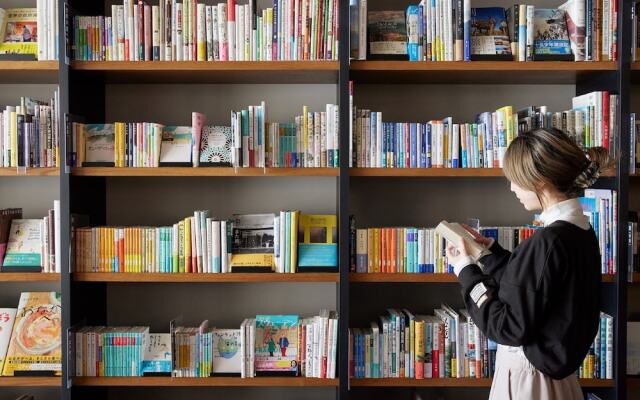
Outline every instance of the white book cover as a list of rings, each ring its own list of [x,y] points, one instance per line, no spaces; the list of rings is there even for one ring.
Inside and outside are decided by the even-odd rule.
[[[240,329],[213,329],[213,374],[241,374],[242,360],[241,348],[242,342]]]
[[[13,327],[15,320],[17,309],[15,308],[0,308],[0,372],[2,369],[4,364],[4,360],[6,356]]]
[[[149,340],[145,349],[144,358],[142,364],[142,373],[170,373],[172,364],[171,341],[171,333],[149,333]]]
[[[162,133],[162,140],[160,154],[160,163],[191,163],[192,153],[192,128],[188,126],[165,126]]]
[[[3,268],[10,267],[42,267],[42,219],[14,219],[12,221],[5,255],[3,263]]]

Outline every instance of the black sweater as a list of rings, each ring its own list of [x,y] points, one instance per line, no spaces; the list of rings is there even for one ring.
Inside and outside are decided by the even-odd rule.
[[[463,297],[470,315],[481,331],[497,343],[512,346],[522,346],[527,359],[540,371],[555,379],[562,379],[575,372],[583,361],[595,337],[599,323],[599,307],[601,275],[600,255],[597,238],[593,229],[586,230],[565,221],[557,221],[540,230],[510,253],[494,242],[491,248],[492,254],[482,258],[483,270],[476,265],[467,266],[459,274]]]

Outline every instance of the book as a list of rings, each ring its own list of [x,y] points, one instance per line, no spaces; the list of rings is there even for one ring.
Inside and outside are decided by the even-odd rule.
[[[482,8],[471,8],[471,61],[506,60],[512,60],[511,44],[510,43],[507,19],[505,9],[500,7],[486,7]]]
[[[397,11],[368,11],[367,30],[368,39],[367,44],[367,59],[408,59],[407,46],[408,42],[405,12],[401,10]]]
[[[559,6],[559,8],[565,12],[565,16],[567,28],[575,61],[584,61],[586,58],[586,45],[585,41],[586,31],[586,23],[585,0],[569,0]]]
[[[437,233],[441,235],[455,246],[460,247],[464,244],[469,255],[477,261],[482,257],[491,253],[490,251],[480,244],[475,241],[473,236],[464,228],[460,224],[453,222],[441,221],[435,229]]]
[[[232,222],[232,242],[231,267],[231,272],[272,272],[274,268],[274,214],[246,214],[244,215],[234,215]]]
[[[62,371],[61,362],[61,330],[62,332],[60,294],[55,292],[23,292],[21,294],[10,343],[2,373],[3,376],[23,376],[32,374],[39,375],[46,373],[53,375],[60,376]]]
[[[535,8],[534,15],[534,43],[533,60],[538,61],[573,61],[574,57],[571,50],[571,46],[564,11],[560,9],[553,9]]]
[[[295,376],[298,372],[298,327],[299,317],[295,315],[257,315],[255,322],[255,371],[257,376],[280,375],[290,375]]]
[[[0,372],[2,371],[10,340],[13,327],[15,320],[17,309],[15,308],[0,308]]]
[[[35,60],[38,56],[38,13],[36,8],[9,8],[7,9],[0,9],[0,54],[26,54],[31,56]]]
[[[0,267],[3,263],[3,262],[10,234],[11,222],[15,219],[22,219],[22,208],[11,208],[0,210]]]
[[[242,364],[243,361],[240,354],[240,350],[242,345],[241,329],[213,329],[213,356],[212,360],[213,364],[212,370],[214,375],[236,375],[240,376]]]
[[[81,126],[82,142],[84,146],[82,166],[89,167],[111,167],[115,166],[115,133],[113,124],[85,124]]]
[[[184,126],[165,126],[162,131],[162,141],[160,149],[160,153],[159,166],[192,166],[192,142],[193,140],[192,127]]]
[[[170,376],[172,370],[171,333],[150,333],[148,336],[148,340],[147,345],[144,351],[144,357],[142,361],[142,374],[145,376]]]
[[[300,214],[298,222],[297,264],[298,272],[313,271],[337,271],[338,259],[337,236],[337,219],[336,215],[322,215]]]
[[[192,154],[191,158],[194,168],[199,166],[201,148],[200,147],[203,127],[206,122],[206,118],[204,114],[197,112],[192,112]],[[204,43],[199,47],[199,51],[207,52],[204,48],[205,44]],[[201,30],[204,31],[204,26]],[[204,61],[203,59],[198,61]],[[200,6],[205,7],[201,4]]]
[[[2,272],[42,272],[44,257],[42,250],[43,238],[43,227],[42,220],[38,219],[13,219],[11,222],[11,227],[5,255],[2,266]]]
[[[225,126],[203,126],[202,135],[200,145],[200,166],[232,166],[231,150],[233,145],[233,137],[231,127]]]

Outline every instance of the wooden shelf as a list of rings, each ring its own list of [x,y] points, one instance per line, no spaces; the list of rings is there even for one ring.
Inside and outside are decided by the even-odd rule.
[[[0,176],[20,177],[27,176],[59,176],[59,170],[56,166],[52,168],[27,168],[24,174],[18,173],[16,168],[0,168]]]
[[[349,273],[349,281],[353,283],[458,283],[458,279],[454,274],[448,273]],[[613,283],[615,280],[615,275],[602,275],[602,283]]]
[[[61,275],[58,273],[20,273],[0,272],[0,282],[60,282]]]
[[[209,62],[185,61],[156,61],[150,62],[102,61],[74,61],[71,65],[74,70],[96,75],[108,83],[242,83],[246,84],[261,83],[338,83],[339,61],[261,61],[257,62],[241,61]]]
[[[227,167],[217,168],[201,167],[197,168],[185,167],[143,168],[125,168],[103,167],[83,167],[81,168],[74,168],[72,172],[74,176],[103,176],[107,177],[138,176],[173,176],[182,177],[186,176],[201,177],[247,177],[270,176],[274,177],[293,176],[302,176],[306,177],[315,176],[337,177],[339,174],[339,168],[238,168],[236,169]]]
[[[640,388],[640,377],[636,376],[627,376],[627,386],[631,388]]]
[[[502,168],[349,168],[349,174],[353,177],[471,177],[475,178],[492,177],[505,177]],[[604,177],[615,177],[615,171],[607,171],[600,176]]]
[[[470,83],[487,84],[573,84],[604,72],[616,73],[617,67],[616,62],[525,62],[503,61],[449,62],[374,61],[352,61],[350,65],[350,79],[357,83],[455,83],[466,84]]]
[[[492,378],[446,378],[424,379],[394,378],[378,378],[376,379],[350,379],[350,385],[353,387],[487,387],[491,387]],[[591,379],[579,379],[581,387],[614,387],[615,380]]]
[[[44,84],[56,84],[58,81],[58,61],[0,61],[0,83],[5,84],[21,83]]]
[[[334,387],[338,386],[338,379],[325,379],[293,377],[263,377],[249,378],[227,377],[195,378],[149,377],[77,377],[73,379],[73,386],[109,386],[132,387],[196,387],[200,386],[213,387]]]
[[[192,283],[225,282],[229,283],[234,282],[240,283],[245,282],[339,282],[339,273],[292,273],[288,274],[272,273],[240,273],[208,274],[178,273],[174,274],[162,273],[74,273],[72,278],[76,281],[91,282],[129,282],[133,283],[150,282],[177,282]]]
[[[0,387],[59,387],[62,385],[62,381],[61,377],[0,377]]]
[[[636,272],[634,272],[633,275],[632,282],[629,283],[635,285],[640,284],[640,273]]]

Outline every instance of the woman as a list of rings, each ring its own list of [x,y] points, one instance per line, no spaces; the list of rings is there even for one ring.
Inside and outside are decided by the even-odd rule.
[[[464,300],[472,319],[482,332],[499,344],[495,372],[489,400],[548,400],[578,400],[583,398],[575,373],[584,359],[595,337],[599,322],[599,293],[601,278],[601,263],[597,238],[577,199],[585,188],[590,187],[610,162],[607,151],[602,148],[590,148],[586,155],[566,134],[555,130],[540,129],[517,136],[507,150],[504,160],[504,172],[511,184],[511,189],[528,211],[542,210],[540,217],[545,226],[510,253],[492,239],[486,238],[469,228],[477,241],[492,252],[477,263],[467,255],[466,249],[447,246],[448,259],[460,281]]]

